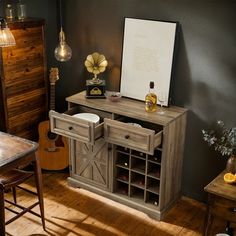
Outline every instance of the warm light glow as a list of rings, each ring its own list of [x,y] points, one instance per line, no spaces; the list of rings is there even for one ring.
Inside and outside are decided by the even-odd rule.
[[[0,47],[3,47],[14,46],[16,43],[13,35],[8,27],[6,22],[5,19],[0,19]]]
[[[67,44],[65,40],[65,35],[61,27],[61,30],[59,34],[59,43],[54,52],[55,57],[57,60],[62,62],[70,60],[72,56],[72,51],[71,49]]]

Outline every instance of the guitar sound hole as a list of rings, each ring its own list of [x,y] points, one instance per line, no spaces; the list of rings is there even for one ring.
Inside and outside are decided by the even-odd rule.
[[[48,131],[47,134],[48,141],[49,140],[53,142],[54,142],[56,147],[63,147],[65,146],[63,140],[62,141],[62,136],[56,134],[51,132],[52,131]]]
[[[53,133],[50,131],[48,131],[47,136],[49,140],[56,140],[58,136],[56,135],[58,134]]]

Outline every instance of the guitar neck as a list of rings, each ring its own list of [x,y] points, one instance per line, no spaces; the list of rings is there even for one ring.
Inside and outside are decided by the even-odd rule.
[[[50,83],[50,107],[49,105],[50,109],[51,110],[55,110],[55,83]]]

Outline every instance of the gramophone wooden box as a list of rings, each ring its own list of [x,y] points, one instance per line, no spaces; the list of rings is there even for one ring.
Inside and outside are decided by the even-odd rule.
[[[99,80],[99,82],[94,82],[91,80],[86,80],[86,97],[89,98],[105,98],[105,80]]]

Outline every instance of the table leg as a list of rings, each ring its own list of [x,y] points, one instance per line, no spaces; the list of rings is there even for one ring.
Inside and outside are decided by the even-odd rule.
[[[2,189],[0,185],[0,236],[5,236],[5,213],[4,198],[4,192],[3,187]]]
[[[227,221],[226,228],[226,233],[231,236],[235,235],[234,234],[234,229],[230,227],[230,221]]]
[[[207,207],[205,219],[204,226],[203,235],[206,236],[208,235],[208,231],[210,227],[212,219],[212,215],[210,211],[210,195],[208,195],[208,198]]]
[[[41,215],[42,223],[44,230],[46,229],[45,226],[44,208],[43,196],[42,181],[42,175],[41,168],[40,166],[38,157],[34,154],[35,156],[35,164],[34,168],[36,169],[34,169],[35,175],[35,179],[38,195],[39,200],[39,204]]]

